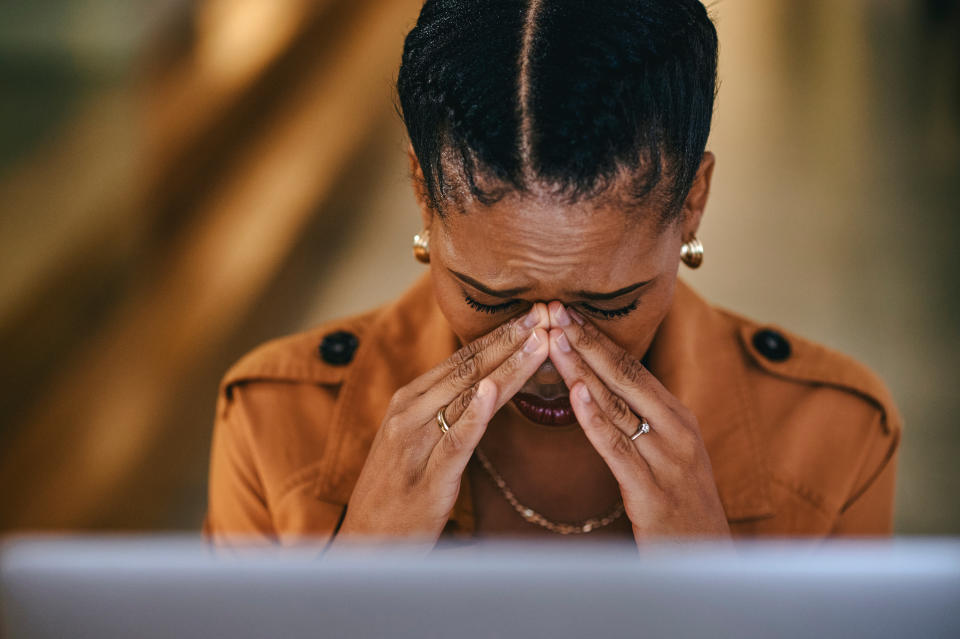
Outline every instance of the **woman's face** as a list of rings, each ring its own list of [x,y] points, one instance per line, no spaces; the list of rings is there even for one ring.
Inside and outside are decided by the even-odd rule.
[[[425,224],[430,230],[430,270],[438,304],[461,343],[471,342],[507,320],[528,310],[533,303],[558,300],[591,320],[616,343],[639,359],[645,354],[672,302],[683,242],[695,233],[706,197],[713,160],[708,153],[682,215],[665,227],[657,226],[657,211],[623,211],[615,205],[586,202],[566,206],[547,196],[509,195],[493,205],[464,204],[465,211],[441,217],[425,212]],[[548,358],[521,391],[549,398],[568,394],[559,375]]]

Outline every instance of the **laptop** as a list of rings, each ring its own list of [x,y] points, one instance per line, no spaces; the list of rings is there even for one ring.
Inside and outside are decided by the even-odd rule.
[[[289,637],[437,637],[463,639],[501,637],[871,637],[960,637],[960,539],[897,539],[890,541],[813,543],[809,541],[741,542],[734,549],[710,544],[654,545],[639,552],[635,546],[517,541],[441,547],[425,558],[410,556],[401,549],[356,552],[343,556],[324,556],[320,547],[226,555],[212,549],[200,538],[130,537],[22,537],[5,540],[0,550],[0,636],[10,639],[30,638]]]

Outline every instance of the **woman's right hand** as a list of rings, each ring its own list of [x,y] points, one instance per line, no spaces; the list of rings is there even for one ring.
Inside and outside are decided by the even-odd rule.
[[[545,304],[537,303],[526,315],[514,318],[460,349],[449,358],[396,392],[393,396],[350,498],[344,519],[331,548],[357,541],[363,543],[398,541],[428,550],[433,547],[446,523],[459,493],[462,474],[492,417],[523,386],[548,356],[549,316]],[[437,413],[442,406],[450,430],[442,434],[437,421]]]

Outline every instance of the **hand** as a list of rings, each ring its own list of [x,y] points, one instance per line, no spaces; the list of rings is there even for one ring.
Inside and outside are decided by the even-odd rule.
[[[447,521],[459,493],[462,474],[490,419],[522,386],[546,359],[549,351],[546,330],[550,324],[546,306],[539,302],[525,315],[508,321],[484,336],[466,345],[442,363],[397,391],[393,396],[350,498],[344,520],[330,548],[356,541],[367,543],[403,538],[404,542],[425,551],[433,547]],[[442,433],[437,422],[437,413],[442,406],[450,431]]]
[[[632,523],[634,536],[638,544],[657,537],[700,536],[730,538],[730,532],[715,483],[709,458],[702,441],[696,417],[651,374],[639,360],[613,342],[593,324],[574,311],[555,301],[549,304],[552,328],[550,332],[550,357],[569,389],[571,405],[588,439],[606,462],[619,484],[627,515]],[[650,424],[651,430],[631,441],[641,422],[639,414]]]

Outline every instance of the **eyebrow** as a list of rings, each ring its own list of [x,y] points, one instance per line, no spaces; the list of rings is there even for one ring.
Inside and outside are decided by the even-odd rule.
[[[508,298],[530,290],[530,287],[519,287],[499,290],[488,287],[476,280],[466,275],[448,268],[448,271],[463,282],[490,296],[501,298]],[[646,280],[622,288],[611,292],[600,293],[581,290],[574,293],[575,296],[592,300],[609,300],[617,298],[625,294],[635,290],[651,282],[653,280]]]

